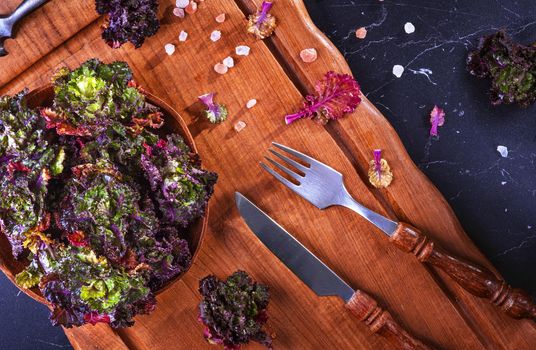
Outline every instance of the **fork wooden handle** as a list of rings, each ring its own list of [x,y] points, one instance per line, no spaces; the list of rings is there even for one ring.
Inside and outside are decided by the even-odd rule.
[[[367,325],[372,332],[382,336],[396,349],[413,350],[428,350],[432,349],[417,339],[412,336],[397,323],[387,311],[381,309],[374,298],[362,291],[358,290],[353,295],[351,299],[346,303],[346,307],[350,310],[352,314]]]
[[[448,253],[419,230],[408,224],[400,222],[390,240],[400,249],[406,252],[412,252],[420,261],[437,267],[445,272],[467,291],[476,296],[488,299],[512,318],[527,318],[532,319],[536,318],[536,305],[529,294],[520,289],[512,288],[488,269],[473,263],[463,260]]]

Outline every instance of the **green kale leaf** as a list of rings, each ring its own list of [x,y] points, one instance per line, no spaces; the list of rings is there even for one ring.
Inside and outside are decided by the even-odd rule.
[[[89,137],[96,137],[105,130],[115,120],[126,120],[138,114],[144,114],[148,108],[145,104],[145,97],[137,88],[132,79],[132,73],[126,62],[116,62],[109,64],[105,64],[96,59],[91,59],[72,71],[66,68],[59,70],[53,80],[55,96],[52,108],[45,108],[41,112],[47,123],[47,128],[56,128],[57,133],[61,135],[69,135]]]

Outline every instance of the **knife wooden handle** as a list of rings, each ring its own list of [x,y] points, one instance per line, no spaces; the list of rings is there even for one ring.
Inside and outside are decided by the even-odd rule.
[[[346,306],[351,312],[355,316],[361,321],[365,323],[373,333],[376,333],[387,339],[390,344],[397,349],[412,350],[430,350],[432,349],[412,336],[397,323],[387,311],[381,309],[374,298],[362,291],[357,290],[346,304]]]
[[[488,299],[512,318],[536,318],[536,305],[529,294],[520,289],[512,288],[488,269],[478,265],[461,259],[448,253],[419,230],[408,224],[401,222],[390,239],[398,248],[406,252],[412,252],[419,261],[435,266],[445,272],[467,291],[476,296]]]

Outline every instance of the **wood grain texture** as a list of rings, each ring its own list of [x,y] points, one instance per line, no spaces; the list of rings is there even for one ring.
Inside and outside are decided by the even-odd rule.
[[[211,216],[207,237],[195,264],[184,278],[157,298],[159,304],[153,315],[137,317],[136,326],[115,333],[130,347],[138,349],[214,349],[201,338],[202,326],[197,322],[198,280],[210,273],[223,277],[240,268],[249,271],[255,279],[271,286],[272,298],[269,307],[271,331],[276,334],[275,347],[282,349],[390,349],[389,344],[377,337],[345,310],[343,302],[335,298],[319,298],[303,284],[250,233],[234,208],[233,195],[236,190],[242,192],[291,232],[353,287],[369,291],[407,329],[427,343],[442,349],[533,349],[536,344],[536,329],[533,322],[511,320],[486,302],[467,293],[443,273],[425,267],[413,257],[400,251],[363,219],[345,208],[332,208],[321,212],[276,182],[258,166],[271,141],[276,141],[307,153],[341,172],[352,195],[365,205],[385,215],[397,217],[423,229],[443,246],[496,272],[466,235],[445,200],[411,161],[394,130],[366,98],[355,113],[324,128],[305,120],[286,126],[282,117],[300,107],[303,94],[328,70],[351,72],[340,53],[312,24],[300,0],[277,1],[272,12],[281,21],[275,35],[268,40],[258,41],[246,34],[244,10],[251,11],[262,1],[211,0],[203,2],[195,15],[179,20],[169,12],[175,0],[161,0],[163,25],[159,33],[138,50],[128,47],[113,51],[100,39],[100,21],[78,23],[80,30],[72,37],[64,37],[65,42],[27,67],[19,74],[7,69],[0,73],[0,80],[9,75],[18,77],[0,88],[0,93],[13,93],[26,86],[35,88],[48,82],[50,75],[60,66],[74,67],[94,56],[106,61],[121,59],[130,64],[138,81],[148,90],[168,102],[186,120],[206,167],[219,173],[220,180],[211,204]],[[388,189],[376,190],[367,185],[366,170],[374,148],[382,148],[396,178]],[[196,96],[215,90],[217,101],[226,104],[231,113],[228,121],[215,127],[198,118],[201,109]],[[76,348],[115,349],[101,328],[87,327],[66,331]],[[236,66],[222,77],[211,69],[215,63],[232,54],[237,44],[248,44],[253,50],[249,57],[235,57]],[[320,58],[310,65],[299,60],[300,49],[315,46]],[[168,57],[162,48],[169,41],[178,45],[175,55]],[[222,39],[214,44],[208,38],[213,29],[222,30]],[[229,19],[223,24],[215,23],[214,17],[224,11]],[[179,44],[177,36],[182,29],[189,33],[189,40]],[[248,125],[237,134],[232,127],[240,119]],[[244,105],[251,97],[258,100],[258,105],[249,111]],[[261,349],[256,344],[247,349]],[[34,16],[43,16],[39,9]],[[69,18],[78,18],[74,11]]]

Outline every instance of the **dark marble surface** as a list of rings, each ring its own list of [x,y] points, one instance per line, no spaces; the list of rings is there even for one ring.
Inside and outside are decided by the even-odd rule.
[[[496,0],[452,1],[426,0],[382,1],[374,0],[305,0],[314,21],[344,54],[367,96],[385,115],[396,129],[413,159],[445,196],[470,236],[510,283],[527,290],[536,296],[536,179],[536,108],[521,109],[515,106],[491,107],[486,94],[488,82],[479,80],[466,73],[464,64],[467,53],[477,42],[479,37],[499,29],[505,29],[522,43],[536,42],[536,7],[533,0],[506,1]],[[49,325],[46,308],[25,296],[2,275],[0,279],[0,349],[48,349],[71,348],[61,329]],[[427,116],[435,103],[447,112],[445,126],[440,128],[440,139],[427,148],[429,123]],[[399,80],[392,75],[392,68],[396,63],[405,66],[405,72]],[[362,26],[369,30],[365,40],[355,39],[354,30]],[[510,152],[508,158],[501,158],[496,149],[498,145],[507,146]],[[414,23],[416,33],[406,34],[403,27],[406,22]]]

